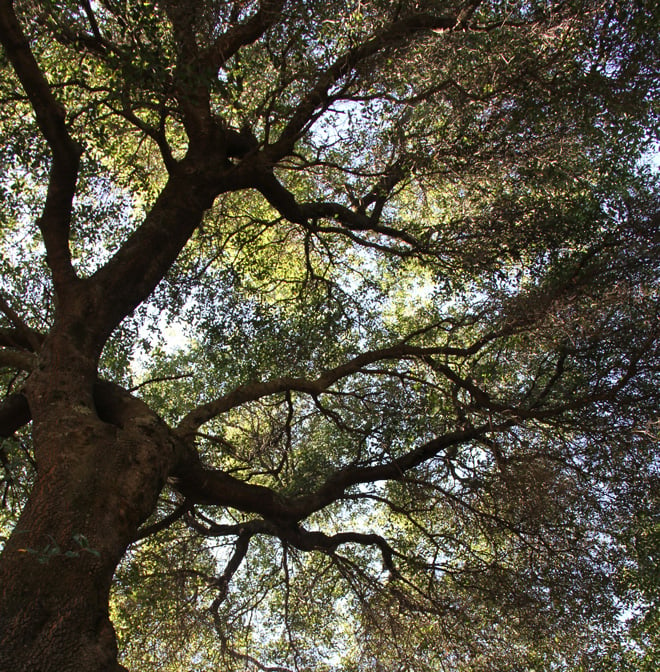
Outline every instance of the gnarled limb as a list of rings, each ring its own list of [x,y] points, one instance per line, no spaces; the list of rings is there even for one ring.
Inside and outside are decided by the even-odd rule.
[[[354,70],[357,65],[378,53],[392,46],[411,40],[424,33],[432,30],[439,31],[449,30],[457,26],[457,18],[450,16],[437,16],[429,14],[417,14],[394,21],[365,41],[341,54],[326,71],[320,74],[314,86],[300,102],[276,141],[262,151],[267,164],[273,165],[290,153],[300,137],[321,112],[326,109],[332,101],[331,89]]]
[[[0,347],[0,367],[6,367],[26,371],[31,371],[34,367],[37,361],[37,356],[34,354],[20,349]]]
[[[396,458],[373,466],[348,466],[338,469],[311,493],[297,496],[282,495],[267,487],[242,481],[222,470],[206,468],[201,463],[194,448],[188,448],[174,472],[174,487],[192,502],[225,506],[249,513],[257,513],[267,520],[272,520],[279,524],[296,523],[342,498],[349,488],[356,485],[387,480],[400,480],[406,472],[449,449],[470,441],[489,431],[499,431],[510,428],[515,423],[508,421],[495,426],[491,423],[445,434],[428,441]]]
[[[3,0],[0,4],[0,40],[33,107],[39,127],[50,147],[53,157],[46,200],[39,224],[47,250],[48,262],[51,268],[56,292],[61,293],[77,279],[72,264],[68,243],[73,200],[78,174],[79,159],[82,152],[80,145],[70,136],[65,120],[66,110],[55,98],[45,77],[32,53],[27,39],[19,23],[10,0]]]
[[[256,13],[245,22],[233,26],[219,36],[208,49],[205,55],[215,72],[220,68],[242,47],[254,42],[263,35],[265,31],[279,19],[281,10],[285,4],[284,0],[262,0]]]
[[[343,364],[328,370],[316,379],[285,377],[263,382],[255,382],[238,387],[223,397],[198,407],[186,415],[179,424],[177,432],[182,438],[191,437],[201,425],[217,416],[245,403],[275,394],[290,391],[296,391],[318,396],[326,391],[335,383],[348,376],[359,372],[370,364],[381,361],[398,360],[429,357],[433,355],[441,355],[465,357],[475,353],[490,340],[496,337],[493,332],[468,347],[439,346],[435,347],[423,347],[410,345],[404,342],[390,347],[363,353]]]
[[[13,308],[8,300],[0,292],[0,309],[14,326],[14,330],[9,330],[4,328],[0,328],[0,345],[5,345],[21,347],[37,353],[45,337],[37,331],[29,327],[26,323]]]

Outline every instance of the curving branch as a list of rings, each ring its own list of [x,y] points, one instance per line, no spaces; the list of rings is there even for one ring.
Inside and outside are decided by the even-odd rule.
[[[403,18],[393,22],[364,42],[350,49],[340,56],[325,72],[321,73],[313,87],[301,101],[276,141],[264,149],[263,154],[267,164],[274,164],[291,152],[295,144],[311,123],[317,118],[319,110],[324,111],[332,101],[331,90],[360,64],[369,58],[386,49],[411,40],[423,33],[446,31],[456,28],[459,24],[457,17],[451,16],[437,16],[429,14],[419,14]]]
[[[319,377],[315,379],[292,377],[284,377],[264,382],[255,382],[237,387],[229,393],[213,401],[198,407],[190,412],[182,419],[177,428],[177,435],[190,440],[201,425],[224,413],[245,403],[275,394],[291,391],[295,391],[317,396],[325,392],[334,384],[343,378],[361,371],[367,366],[380,361],[422,358],[437,355],[467,357],[476,353],[490,341],[507,332],[503,331],[491,332],[468,347],[439,346],[435,347],[424,347],[409,345],[405,341],[395,346],[363,353],[340,365],[326,371]]]
[[[298,203],[295,197],[276,177],[271,170],[262,169],[257,175],[256,186],[259,191],[274,208],[284,217],[290,221],[301,225],[313,232],[324,230],[329,232],[347,234],[351,232],[370,232],[404,243],[410,252],[430,252],[427,245],[405,231],[380,224],[379,219],[384,205],[389,194],[404,177],[404,172],[396,172],[392,174],[384,174],[377,186],[362,199],[354,210],[337,202],[320,202]],[[316,222],[320,219],[327,219],[341,226],[321,229]],[[368,241],[353,237],[356,243],[366,244]],[[365,211],[370,204],[374,205],[371,214]]]
[[[215,610],[226,594],[228,584],[246,555],[250,539],[257,535],[266,535],[279,538],[282,542],[304,552],[319,551],[332,556],[340,546],[350,544],[375,547],[380,551],[384,566],[393,576],[398,574],[394,564],[396,552],[385,538],[379,534],[348,531],[329,535],[317,530],[307,530],[302,525],[280,524],[269,520],[255,519],[246,522],[233,524],[220,524],[211,522],[203,524],[196,520],[191,511],[187,518],[188,524],[197,532],[208,537],[237,536],[236,544],[234,553],[230,559],[224,572],[214,583],[220,588],[221,595],[214,602]]]
[[[507,431],[530,419],[546,422],[559,417],[570,411],[586,407],[596,402],[612,398],[622,389],[637,372],[637,361],[631,361],[618,380],[596,388],[566,403],[548,407],[520,408],[495,402],[471,382],[460,378],[450,371],[452,382],[468,390],[475,400],[472,410],[484,411],[487,416],[486,421],[479,425],[468,425],[458,430],[440,435],[397,457],[379,464],[367,466],[349,465],[338,469],[311,493],[297,496],[284,496],[267,487],[244,482],[223,471],[205,468],[193,448],[188,448],[175,472],[176,480],[174,486],[187,498],[194,502],[231,507],[247,513],[256,513],[278,525],[295,524],[345,496],[350,487],[381,481],[402,480],[408,472],[442,454],[451,452],[459,446],[477,440],[482,441],[495,434]]]
[[[364,533],[349,531],[328,535],[319,531],[309,531],[300,526],[292,533],[288,533],[285,540],[300,550],[306,551],[319,550],[329,554],[334,554],[338,547],[348,544],[356,544],[364,546],[370,546],[378,548],[382,557],[384,567],[393,575],[398,575],[394,562],[395,551],[385,538],[375,533]]]
[[[398,457],[377,465],[369,466],[350,465],[339,469],[313,492],[305,495],[293,496],[282,495],[267,487],[242,481],[221,470],[210,469],[203,466],[194,450],[190,448],[183,456],[174,473],[173,485],[181,494],[192,502],[229,507],[248,513],[255,513],[279,525],[295,524],[343,497],[347,490],[353,486],[387,480],[401,480],[405,473],[453,447],[467,443],[489,432],[505,431],[516,424],[512,419],[496,425],[490,422],[439,436]]]
[[[18,347],[35,352],[39,350],[44,339],[43,335],[37,331],[29,327],[25,322],[12,307],[0,292],[0,310],[9,320],[13,325],[15,329],[0,328],[0,346],[4,345],[12,347]]]
[[[253,16],[244,23],[237,24],[219,36],[209,48],[205,55],[215,72],[220,68],[241,48],[256,41],[280,18],[280,13],[285,4],[284,0],[262,0],[258,10]]]
[[[189,502],[184,501],[169,514],[161,519],[152,524],[141,527],[137,532],[134,540],[137,541],[153,535],[169,527],[175,522],[183,517],[187,513],[189,512],[192,506]]]
[[[17,19],[11,0],[1,0],[0,5],[0,41],[29,99],[35,114],[37,123],[51,150],[53,157],[46,200],[39,224],[47,251],[47,260],[52,271],[55,290],[60,293],[77,279],[71,260],[71,256],[68,244],[73,198],[75,193],[79,163],[82,147],[70,136],[66,123],[66,110],[56,99],[30,48],[28,40]]]
[[[317,530],[307,530],[302,525],[280,524],[271,520],[254,519],[243,523],[229,524],[210,523],[206,524],[199,523],[192,514],[187,517],[188,524],[197,532],[208,537],[235,536],[247,542],[250,538],[259,534],[263,534],[276,537],[301,551],[309,551],[318,550],[330,554],[334,553],[338,547],[347,544],[355,544],[378,547],[382,555],[384,565],[390,572],[395,572],[393,559],[396,553],[384,537],[374,533],[363,533],[352,531],[343,532],[329,535]],[[233,569],[227,577],[227,569],[223,575],[228,581],[235,572],[237,567],[236,561],[230,562],[227,567]],[[247,549],[246,542],[243,548]]]

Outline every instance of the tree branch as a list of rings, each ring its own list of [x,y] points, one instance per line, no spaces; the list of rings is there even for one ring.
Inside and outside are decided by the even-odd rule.
[[[344,78],[361,62],[383,50],[428,31],[446,31],[457,27],[457,17],[437,16],[429,14],[418,14],[398,20],[392,23],[366,41],[344,53],[324,72],[318,78],[315,85],[302,100],[291,116],[276,142],[266,147],[263,152],[266,162],[272,165],[291,152],[293,147],[310,122],[318,109],[327,107],[331,88]]]
[[[205,536],[218,537],[222,536],[235,535],[246,540],[258,534],[264,534],[276,537],[298,549],[304,551],[320,550],[327,553],[333,553],[340,545],[349,544],[358,544],[368,546],[376,546],[381,552],[385,567],[392,572],[396,572],[393,560],[395,552],[384,538],[377,534],[351,531],[328,535],[320,531],[308,530],[299,525],[279,525],[272,522],[257,519],[246,522],[231,525],[221,524],[212,524],[207,527],[196,522],[191,515],[189,521],[195,530]],[[227,569],[221,578],[222,585],[232,577],[238,566],[236,559],[232,558],[228,564]],[[244,549],[248,550],[246,542]]]
[[[182,517],[191,509],[192,505],[189,502],[185,501],[178,506],[168,515],[152,524],[141,527],[137,532],[135,538],[135,542],[157,533],[167,528]]]
[[[282,185],[271,171],[265,170],[260,173],[256,182],[256,188],[280,214],[291,222],[301,224],[313,232],[318,230],[315,224],[309,223],[319,219],[326,219],[336,222],[349,231],[371,232],[404,242],[413,251],[422,251],[426,248],[421,241],[404,231],[379,224],[378,220],[386,199],[384,189],[393,189],[404,175],[384,175],[378,186],[379,196],[376,196],[375,190],[367,194],[357,210],[351,209],[339,203],[325,202],[298,203],[293,194]],[[370,203],[376,203],[373,211],[369,216],[364,210]]]
[[[24,329],[19,329],[0,327],[0,347],[18,348],[22,350],[33,351],[33,344],[38,344],[37,350],[40,348],[44,338],[43,334],[34,330],[30,330],[31,334],[29,340]]]
[[[102,38],[96,17],[92,8],[89,0],[82,0],[81,3],[86,14],[93,34],[96,39],[101,42],[103,38]]]
[[[392,574],[397,574],[393,559],[395,551],[383,537],[374,533],[362,533],[351,531],[328,535],[319,531],[310,531],[298,526],[294,533],[290,534],[286,540],[301,551],[321,550],[327,553],[333,553],[340,546],[346,544],[357,544],[365,546],[375,546],[380,550],[385,568]]]
[[[228,506],[247,513],[256,513],[278,525],[295,524],[341,498],[347,489],[355,485],[387,480],[400,480],[405,473],[451,447],[468,442],[487,432],[502,431],[515,425],[514,421],[506,421],[497,426],[489,423],[442,435],[396,458],[382,464],[366,467],[349,466],[339,469],[311,494],[289,497],[279,494],[267,487],[244,482],[221,470],[208,469],[203,466],[194,450],[190,448],[175,471],[173,485],[182,495],[194,502],[222,506]]]
[[[17,350],[13,348],[0,348],[0,367],[6,367],[26,371],[30,371],[36,366],[37,358],[34,353],[27,352],[23,350]],[[2,339],[0,334],[0,343]]]
[[[113,329],[149,295],[161,280],[202,220],[205,210],[210,207],[216,194],[216,187],[203,179],[195,179],[194,168],[183,161],[170,176],[165,186],[142,224],[129,238],[112,258],[91,277],[90,281],[94,286],[98,305],[93,317],[88,321],[88,330],[96,333],[97,347],[101,347]],[[105,300],[109,295],[113,301]]]
[[[44,338],[43,335],[29,327],[10,305],[0,292],[0,309],[15,327],[14,338],[8,340],[7,345],[16,345],[31,350],[35,352],[39,350]],[[0,329],[0,345],[3,345],[3,331],[5,336],[10,336],[9,331],[11,330]]]
[[[0,39],[19,79],[28,96],[37,119],[37,123],[51,149],[53,157],[45,206],[39,223],[46,247],[48,262],[53,274],[54,287],[58,292],[76,280],[68,244],[72,205],[77,180],[79,161],[82,149],[70,136],[65,122],[66,110],[54,97],[48,83],[30,49],[28,41],[19,23],[10,0],[1,0],[0,5]]]
[[[394,346],[360,354],[347,362],[324,372],[321,376],[315,379],[284,377],[264,382],[255,382],[237,387],[231,392],[213,401],[198,407],[187,414],[181,421],[176,430],[177,434],[185,439],[191,438],[200,426],[217,416],[245,403],[268,396],[288,391],[295,391],[317,396],[328,390],[329,387],[341,379],[360,371],[366,366],[379,361],[403,359],[421,358],[433,355],[441,355],[465,357],[475,354],[489,341],[497,336],[494,331],[468,347],[439,346],[435,347],[422,347],[410,345],[404,342]]]
[[[218,37],[209,49],[205,56],[211,63],[216,73],[240,48],[256,41],[279,18],[281,10],[285,4],[284,0],[263,0],[256,14],[249,19],[245,23],[236,25]]]

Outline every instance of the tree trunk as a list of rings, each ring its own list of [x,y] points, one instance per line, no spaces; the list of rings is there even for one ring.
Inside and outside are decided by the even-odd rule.
[[[124,669],[118,665],[115,634],[108,617],[108,599],[113,572],[142,523],[153,510],[159,493],[175,458],[176,448],[164,424],[144,404],[108,384],[92,383],[94,365],[90,366],[80,357],[61,357],[62,348],[56,357],[42,356],[42,361],[51,362],[31,375],[26,389],[33,420],[33,435],[38,474],[36,484],[17,525],[0,558],[0,671],[19,672],[115,671]]]

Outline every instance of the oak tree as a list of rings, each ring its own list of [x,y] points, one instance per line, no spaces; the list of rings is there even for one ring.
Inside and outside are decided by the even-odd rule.
[[[0,416],[1,458],[0,669],[13,671],[150,669],[393,670],[652,669],[657,653],[658,462],[660,217],[652,154],[657,139],[660,14],[656,2],[452,0],[190,0],[0,0],[0,177]]]

